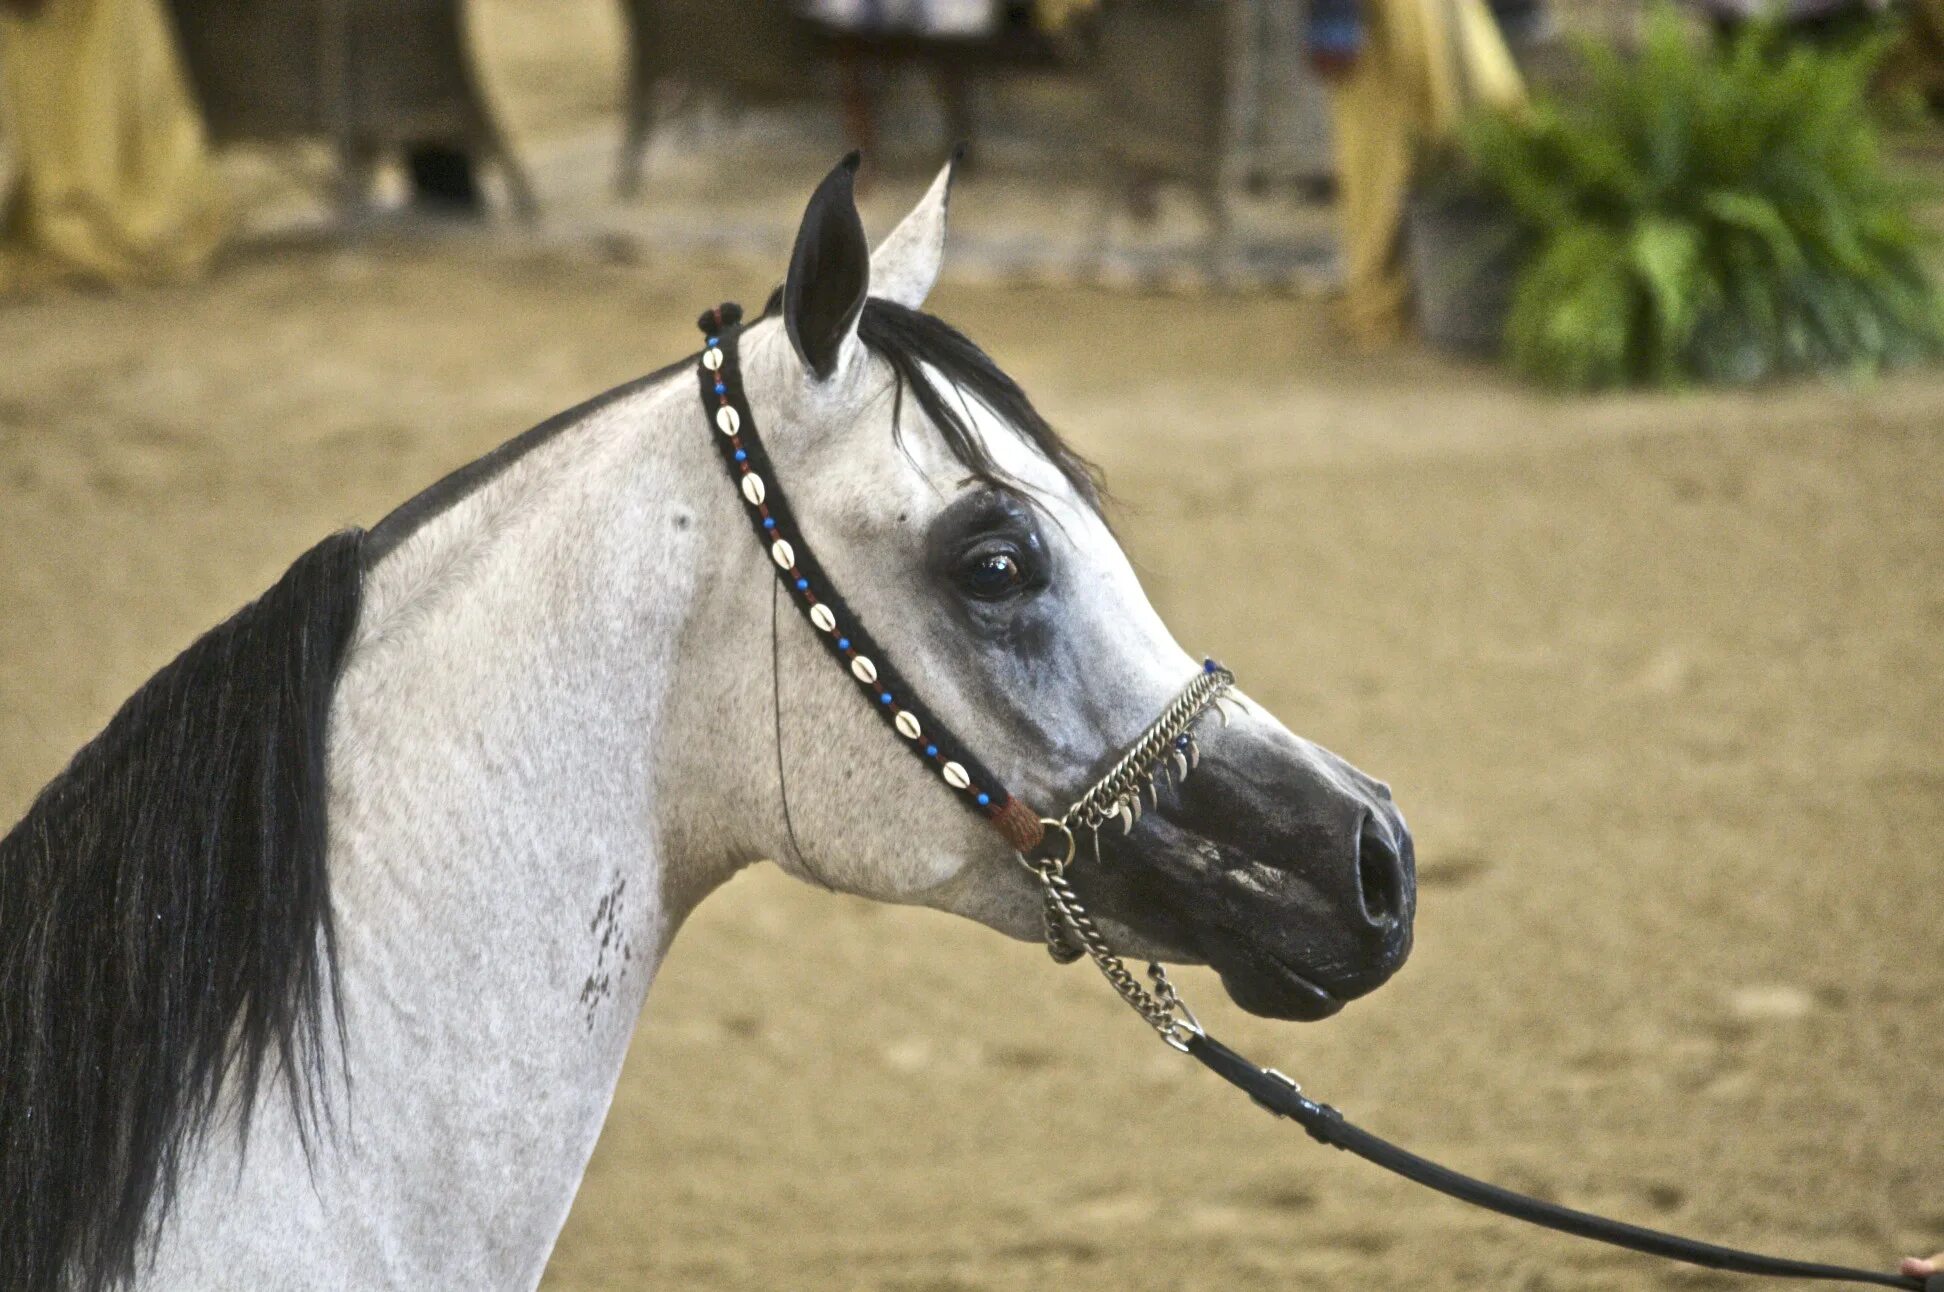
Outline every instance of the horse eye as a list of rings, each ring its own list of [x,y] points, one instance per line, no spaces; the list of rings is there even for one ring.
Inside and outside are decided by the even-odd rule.
[[[994,600],[1006,597],[1021,587],[1025,580],[1023,569],[1015,555],[1006,551],[985,551],[973,555],[962,568],[959,581],[967,592],[982,599]]]

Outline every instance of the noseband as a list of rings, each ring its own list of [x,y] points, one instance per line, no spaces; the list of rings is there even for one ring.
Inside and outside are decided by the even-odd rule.
[[[1200,761],[1194,727],[1213,708],[1226,726],[1234,675],[1210,659],[1105,774],[1057,817],[1043,815],[1010,793],[923,702],[843,599],[805,541],[756,428],[739,376],[738,351],[742,310],[727,302],[697,319],[706,340],[697,368],[705,417],[754,528],[792,600],[880,717],[965,807],[981,816],[1000,834],[1042,886],[1047,950],[1062,964],[1089,955],[1119,995],[1171,1046],[1196,1058],[1271,1113],[1295,1121],[1313,1138],[1460,1200],[1547,1228],[1686,1263],[1766,1277],[1857,1283],[1927,1292],[1944,1292],[1944,1272],[1928,1280],[1780,1258],[1718,1246],[1585,1213],[1490,1185],[1421,1158],[1352,1124],[1337,1109],[1304,1097],[1299,1086],[1281,1073],[1260,1067],[1206,1034],[1158,962],[1146,966],[1151,986],[1144,986],[1110,948],[1066,877],[1084,831],[1098,849],[1099,831],[1117,821],[1124,834],[1140,819],[1143,798],[1158,806],[1161,781],[1184,781]]]

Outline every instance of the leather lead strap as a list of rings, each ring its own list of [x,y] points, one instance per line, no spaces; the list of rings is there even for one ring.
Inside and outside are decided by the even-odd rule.
[[[1306,1098],[1288,1078],[1262,1068],[1204,1033],[1187,1039],[1187,1052],[1274,1115],[1294,1119],[1314,1140],[1347,1152],[1412,1181],[1465,1202],[1539,1226],[1658,1257],[1730,1272],[1786,1279],[1844,1282],[1903,1289],[1907,1292],[1944,1292],[1944,1272],[1926,1279],[1781,1258],[1698,1241],[1553,1204],[1474,1179],[1404,1150],[1351,1123],[1335,1108]]]

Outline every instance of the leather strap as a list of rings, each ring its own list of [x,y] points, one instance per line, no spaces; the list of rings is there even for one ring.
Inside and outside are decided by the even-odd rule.
[[[1539,1226],[1658,1257],[1724,1271],[1785,1279],[1843,1282],[1904,1289],[1908,1292],[1944,1292],[1944,1272],[1926,1279],[1776,1257],[1703,1242],[1602,1217],[1533,1198],[1467,1176],[1404,1150],[1351,1123],[1336,1108],[1308,1099],[1288,1077],[1260,1067],[1205,1033],[1188,1038],[1187,1052],[1274,1115],[1295,1120],[1314,1140],[1350,1153],[1405,1178],[1465,1202]]]

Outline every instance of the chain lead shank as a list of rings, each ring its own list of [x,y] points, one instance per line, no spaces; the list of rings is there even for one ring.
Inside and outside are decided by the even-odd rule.
[[[1047,863],[1035,867],[1046,899],[1049,949],[1057,959],[1067,963],[1083,953],[1091,958],[1112,987],[1170,1046],[1186,1054],[1190,1038],[1203,1034],[1198,1021],[1179,996],[1162,966],[1151,961],[1146,968],[1154,988],[1145,988],[1108,945],[1076,895],[1059,864]],[[1068,937],[1078,938],[1080,949],[1074,949]]]
[[[1070,806],[1059,820],[1043,819],[1042,826],[1067,836],[1065,857],[1021,858],[1042,884],[1046,944],[1053,959],[1064,964],[1088,955],[1119,996],[1173,1048],[1187,1053],[1189,1040],[1203,1031],[1160,964],[1151,961],[1146,969],[1152,988],[1145,986],[1110,948],[1065,874],[1076,853],[1078,832],[1091,831],[1098,856],[1099,830],[1107,821],[1121,817],[1131,829],[1144,791],[1154,795],[1154,782],[1166,759],[1174,758],[1177,779],[1184,778],[1200,756],[1189,733],[1197,720],[1225,698],[1235,679],[1229,671],[1210,660],[1107,773]]]

